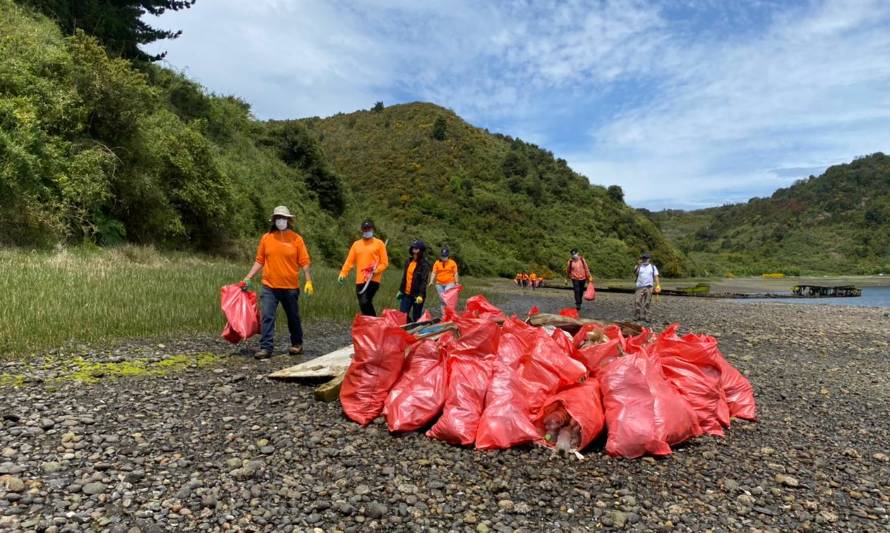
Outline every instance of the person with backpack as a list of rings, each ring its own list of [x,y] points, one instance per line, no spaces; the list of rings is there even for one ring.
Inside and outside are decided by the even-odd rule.
[[[256,253],[255,262],[244,280],[246,286],[257,272],[263,269],[262,284],[262,291],[260,299],[262,312],[260,350],[255,353],[255,359],[266,359],[272,356],[273,349],[277,308],[280,303],[283,308],[287,319],[291,342],[290,355],[301,355],[303,351],[303,331],[301,325],[298,302],[300,293],[299,270],[301,269],[306,279],[304,291],[308,297],[315,293],[310,270],[310,257],[303,238],[290,228],[293,216],[286,206],[274,207],[269,231],[262,236]]]
[[[586,261],[576,248],[570,251],[571,256],[566,265],[566,276],[571,280],[573,290],[576,309],[580,311],[584,293],[587,287],[587,283],[593,280],[589,267]]]
[[[641,256],[634,270],[636,277],[636,286],[634,302],[634,319],[638,321],[650,322],[650,308],[653,291],[656,295],[661,292],[659,271],[655,265],[651,263],[651,254],[644,252]]]
[[[414,240],[409,249],[409,258],[406,262],[403,272],[397,299],[400,300],[400,310],[408,315],[408,322],[414,322],[418,321],[423,312],[427,286],[431,271],[431,266],[425,257],[426,245],[422,240]]]
[[[385,243],[379,239],[374,237],[375,226],[371,219],[365,219],[361,225],[361,238],[352,244],[338,277],[338,284],[343,285],[352,267],[356,268],[355,288],[361,315],[376,316],[376,311],[373,305],[373,299],[379,288],[383,273],[387,268],[389,264]]]

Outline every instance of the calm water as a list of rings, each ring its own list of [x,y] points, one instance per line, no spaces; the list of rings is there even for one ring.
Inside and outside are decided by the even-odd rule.
[[[761,299],[739,300],[738,301],[808,304],[833,305],[841,305],[865,307],[890,307],[890,286],[883,286],[881,287],[862,287],[862,297],[840,298],[810,298],[788,299]]]

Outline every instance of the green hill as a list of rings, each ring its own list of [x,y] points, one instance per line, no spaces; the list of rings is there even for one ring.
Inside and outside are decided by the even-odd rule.
[[[756,198],[744,203],[688,212],[664,211],[648,214],[670,240],[689,255],[692,270],[705,274],[760,274],[766,272],[783,272],[787,274],[853,273],[860,274],[890,272],[890,157],[877,153],[845,164],[833,166],[820,176],[797,182],[793,186],[777,190],[770,198]]]
[[[621,188],[594,186],[542,148],[472,127],[451,112],[430,104],[401,105],[321,119],[277,122],[258,122],[239,98],[213,95],[183,76],[145,61],[131,61],[108,53],[95,38],[80,31],[65,37],[55,22],[10,0],[0,0],[0,244],[27,247],[44,247],[62,244],[110,245],[131,242],[249,258],[260,232],[267,230],[271,207],[283,203],[292,209],[317,261],[340,263],[362,217],[374,216],[396,259],[403,259],[408,240],[421,237],[435,246],[448,243],[467,273],[511,275],[520,269],[561,269],[570,247],[582,248],[598,276],[625,276],[639,250],[651,249],[667,275],[683,274],[685,259],[666,241],[652,221],[623,204]]]
[[[528,143],[471,126],[449,110],[427,103],[412,103],[334,116],[326,119],[311,118],[301,121],[316,135],[333,170],[340,175],[352,193],[352,221],[369,214],[385,232],[403,242],[418,236],[437,246],[447,242],[470,271],[486,274],[510,275],[524,268],[561,270],[572,246],[582,249],[598,276],[625,276],[642,249],[652,249],[666,273],[673,275],[684,273],[684,260],[667,242],[651,222],[624,204],[620,188],[595,186],[548,151]]]

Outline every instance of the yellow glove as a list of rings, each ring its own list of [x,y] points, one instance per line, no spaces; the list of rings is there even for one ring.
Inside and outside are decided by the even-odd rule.
[[[659,294],[661,292],[661,288],[660,285],[656,285],[654,293]]]
[[[308,297],[314,295],[314,286],[312,280],[307,280],[304,287],[304,291]]]
[[[424,300],[422,296],[417,296],[415,300],[415,303],[418,304],[422,304]]]

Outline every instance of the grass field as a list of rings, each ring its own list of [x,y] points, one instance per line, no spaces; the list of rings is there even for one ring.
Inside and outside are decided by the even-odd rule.
[[[178,335],[219,333],[226,323],[219,306],[220,288],[226,284],[238,282],[251,266],[214,258],[180,254],[162,254],[151,248],[124,246],[106,250],[70,249],[53,253],[0,249],[0,292],[3,304],[0,308],[0,355],[20,355],[63,346],[70,343],[96,344],[116,339]],[[301,296],[301,314],[305,322],[320,320],[351,320],[358,309],[351,282],[339,287],[336,281],[337,270],[324,267],[312,267],[316,291],[313,297]],[[378,308],[394,307],[401,272],[394,267],[387,271],[375,302]],[[463,294],[480,292],[487,284],[482,280],[464,280],[468,287]],[[429,294],[431,306],[439,306],[434,289]]]

